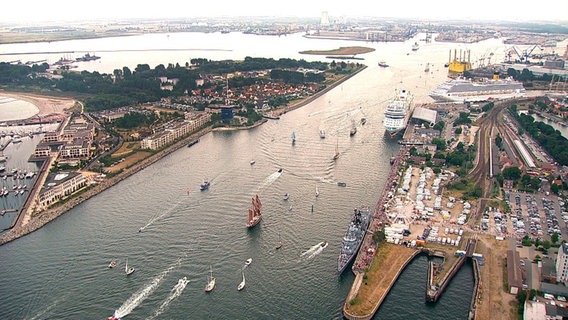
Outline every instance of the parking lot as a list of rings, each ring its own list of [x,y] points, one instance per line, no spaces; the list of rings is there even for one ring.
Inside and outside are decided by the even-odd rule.
[[[526,235],[532,238],[539,238],[542,240],[550,240],[554,232],[557,232],[560,237],[559,242],[563,239],[568,239],[568,231],[566,227],[568,220],[568,213],[564,208],[564,200],[556,195],[547,195],[544,193],[529,194],[520,192],[506,192],[506,200],[511,209],[510,221],[511,231],[518,239],[522,238]]]

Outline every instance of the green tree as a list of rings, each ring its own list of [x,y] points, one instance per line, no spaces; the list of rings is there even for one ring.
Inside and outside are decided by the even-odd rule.
[[[521,177],[522,171],[517,167],[508,167],[503,170],[503,177],[508,180],[517,180]]]

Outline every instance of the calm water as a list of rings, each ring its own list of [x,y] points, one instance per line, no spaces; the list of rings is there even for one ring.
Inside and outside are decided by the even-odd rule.
[[[341,307],[353,280],[349,271],[339,278],[335,271],[339,245],[353,208],[362,205],[374,206],[390,168],[389,159],[398,149],[397,143],[384,138],[382,121],[386,102],[399,87],[409,89],[419,101],[428,101],[427,94],[445,79],[444,63],[449,49],[460,46],[456,44],[423,44],[418,52],[410,52],[410,43],[367,44],[344,41],[306,40],[299,36],[259,37],[236,34],[164,34],[133,37],[0,46],[0,52],[44,51],[53,47],[94,52],[103,59],[84,65],[104,72],[127,65],[184,62],[192,57],[229,58],[237,59],[245,56],[300,57],[296,52],[307,49],[327,49],[354,44],[374,46],[378,51],[365,56],[369,68],[312,103],[252,130],[209,133],[191,148],[183,148],[79,206],[35,233],[0,248],[0,319],[102,319],[116,313],[129,319],[266,319],[328,319],[341,317]],[[464,269],[436,306],[425,305],[426,258],[419,258],[408,267],[378,313],[377,318],[462,319],[467,315],[473,283],[470,266]],[[246,230],[246,213],[251,197],[258,193],[264,206],[263,220],[254,230]],[[215,48],[219,51],[169,51],[121,52],[123,48],[165,47],[167,43],[180,47]],[[208,295],[203,291],[210,265],[218,282],[215,290]],[[247,287],[240,293],[236,290],[245,260],[252,257],[253,262],[245,271]],[[368,119],[353,138],[349,136],[350,123],[364,117]],[[137,271],[127,278],[121,270],[126,259]],[[212,181],[210,191],[199,192],[199,185],[205,177]],[[477,45],[484,51],[499,45],[498,39]],[[105,268],[113,258],[121,261],[116,269]],[[191,281],[186,286],[175,286],[184,275]],[[384,70],[375,64],[381,59],[392,66]],[[338,161],[332,161],[337,142],[341,155]],[[425,63],[434,63],[430,74],[423,73]],[[321,241],[329,241],[328,247],[322,250],[316,248]],[[283,243],[282,250],[273,249],[280,236]],[[328,136],[321,140],[317,132],[323,128]],[[297,141],[293,147],[289,138],[296,131]],[[337,181],[347,182],[345,189],[336,185]],[[284,193],[291,194],[288,202],[282,199]],[[321,195],[315,198],[316,185]],[[15,59],[3,56],[6,61]]]

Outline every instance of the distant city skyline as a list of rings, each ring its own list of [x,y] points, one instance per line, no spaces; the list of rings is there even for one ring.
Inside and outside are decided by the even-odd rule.
[[[364,0],[352,2],[329,0],[302,1],[298,0],[278,1],[248,0],[235,1],[223,0],[215,0],[199,2],[191,1],[171,0],[163,2],[142,2],[130,0],[100,0],[93,2],[80,2],[68,0],[45,1],[37,0],[21,0],[3,2],[0,18],[3,23],[25,22],[29,24],[42,21],[81,21],[107,19],[158,18],[227,17],[259,16],[276,17],[312,17],[318,19],[325,10],[328,14],[331,21],[343,17],[365,17],[404,18],[422,20],[472,20],[527,21],[568,21],[568,0],[551,0],[533,5],[526,5],[518,1],[496,1],[488,0],[468,1],[432,0],[428,1],[414,0],[393,1],[385,3]]]

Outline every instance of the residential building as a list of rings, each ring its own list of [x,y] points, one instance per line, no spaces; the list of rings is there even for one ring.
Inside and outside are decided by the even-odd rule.
[[[87,180],[81,173],[75,172],[61,172],[57,173],[50,173],[40,191],[38,202],[40,207],[45,208],[60,200],[69,196],[87,185]]]
[[[560,247],[558,251],[558,253],[556,261],[556,274],[557,282],[560,282],[566,284],[568,281],[568,245],[564,242]]]

